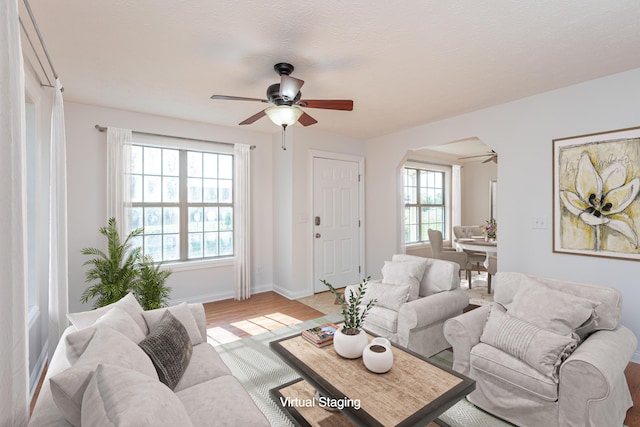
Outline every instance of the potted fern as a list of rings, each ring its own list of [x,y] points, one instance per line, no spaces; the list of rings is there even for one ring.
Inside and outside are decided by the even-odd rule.
[[[368,277],[358,285],[357,291],[353,292],[348,292],[348,295],[343,296],[328,282],[324,280],[321,281],[332,293],[337,299],[341,306],[344,322],[334,335],[334,347],[337,353],[342,357],[351,359],[361,357],[364,349],[368,343],[368,339],[366,333],[363,329],[364,320],[371,309],[375,306],[376,301],[375,299],[368,301],[363,307],[363,302],[367,284],[370,278]]]
[[[84,292],[81,297],[81,302],[86,303],[93,299],[93,308],[98,308],[116,302],[132,291],[142,307],[146,310],[163,307],[167,305],[170,289],[163,284],[172,272],[159,269],[161,264],[155,264],[151,256],[142,256],[140,247],[132,247],[132,239],[143,234],[143,228],[134,229],[122,242],[118,232],[116,219],[112,217],[108,221],[107,227],[100,227],[99,232],[107,238],[107,251],[105,252],[97,248],[85,248],[81,251],[83,255],[94,256],[83,264],[92,266],[86,273],[86,283],[92,283]]]

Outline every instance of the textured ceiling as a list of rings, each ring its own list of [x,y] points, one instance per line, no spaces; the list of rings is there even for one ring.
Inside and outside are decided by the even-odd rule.
[[[501,0],[431,0],[396,2],[371,1],[217,0],[29,0],[52,59],[65,89],[65,100],[230,126],[234,126],[265,107],[265,103],[209,100],[211,94],[264,98],[267,86],[280,80],[272,68],[275,62],[291,62],[296,68],[292,75],[304,80],[303,99],[354,99],[354,112],[305,109],[320,122],[314,128],[358,138],[372,137],[595,78],[640,67],[640,0],[549,0],[527,1]],[[265,117],[247,128],[267,132],[279,131]]]

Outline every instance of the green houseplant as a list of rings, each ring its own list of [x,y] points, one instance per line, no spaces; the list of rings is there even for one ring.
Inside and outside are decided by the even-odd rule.
[[[365,347],[368,343],[368,337],[362,328],[365,319],[370,310],[375,306],[376,300],[372,299],[363,305],[364,296],[366,291],[366,287],[370,277],[366,277],[358,286],[357,291],[353,292],[349,292],[348,296],[343,296],[328,282],[324,280],[321,281],[332,293],[337,299],[341,306],[344,323],[334,335],[334,348],[339,355],[346,358],[357,358],[361,356]]]
[[[150,256],[142,256],[140,247],[132,247],[132,239],[143,233],[143,228],[134,229],[122,242],[118,232],[116,219],[112,217],[108,221],[107,227],[100,227],[99,232],[107,238],[107,251],[105,252],[97,248],[83,248],[81,252],[85,255],[94,257],[83,264],[92,266],[86,273],[86,283],[92,283],[84,292],[80,298],[83,303],[93,300],[93,308],[101,307],[118,301],[128,293],[133,292],[143,308],[147,310],[166,306],[170,289],[163,284],[172,272],[160,270],[160,264],[155,264]]]

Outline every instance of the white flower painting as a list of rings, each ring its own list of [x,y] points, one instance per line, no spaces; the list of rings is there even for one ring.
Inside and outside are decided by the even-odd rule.
[[[640,244],[639,237],[640,217],[640,128],[554,140],[554,252],[562,252],[640,260]]]

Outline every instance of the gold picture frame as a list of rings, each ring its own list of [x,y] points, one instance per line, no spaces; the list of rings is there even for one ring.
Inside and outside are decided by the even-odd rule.
[[[556,139],[553,140],[553,252],[633,260],[640,260],[639,228],[640,222],[640,127]]]

